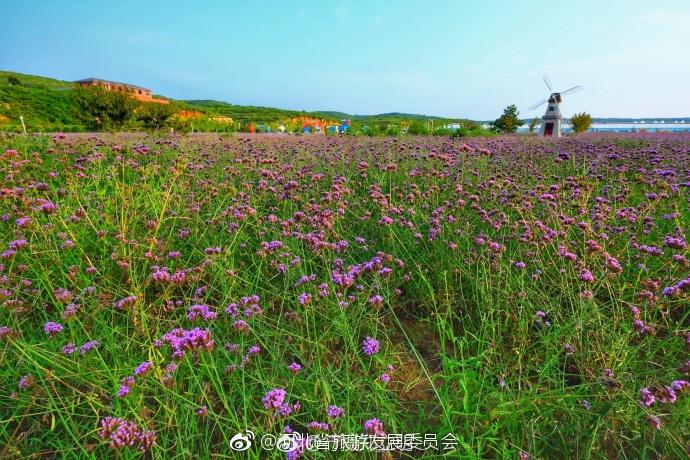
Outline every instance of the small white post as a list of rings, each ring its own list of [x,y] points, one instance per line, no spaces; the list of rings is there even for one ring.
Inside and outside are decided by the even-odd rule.
[[[19,116],[20,122],[21,122],[24,134],[28,134],[27,133],[26,127],[24,122],[24,118],[23,116]]]

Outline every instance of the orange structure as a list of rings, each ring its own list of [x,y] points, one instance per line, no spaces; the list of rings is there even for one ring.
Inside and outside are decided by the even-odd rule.
[[[193,110],[182,110],[176,115],[181,119],[197,119],[201,118],[203,114],[201,112]]]
[[[170,102],[166,99],[153,98],[151,89],[149,89],[129,84],[93,78],[88,78],[73,82],[80,86],[100,86],[110,91],[120,91],[129,93],[135,99],[145,102],[151,102],[163,104],[167,104]]]

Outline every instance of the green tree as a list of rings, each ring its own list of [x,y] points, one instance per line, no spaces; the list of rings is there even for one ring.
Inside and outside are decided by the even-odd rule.
[[[412,123],[411,123],[407,131],[408,134],[415,135],[425,135],[429,134],[429,130],[427,125],[425,123],[419,122],[414,122]]]
[[[366,134],[369,136],[379,136],[383,133],[382,132],[380,128],[377,124],[373,124],[367,128]]]
[[[508,106],[504,109],[503,113],[493,124],[495,128],[502,132],[514,133],[521,124],[521,120],[519,118],[519,113],[517,108],[514,104]]]
[[[136,113],[136,118],[142,123],[145,128],[157,130],[169,125],[172,118],[175,112],[175,110],[172,104],[147,103],[142,105]]]
[[[17,77],[13,75],[9,75],[7,79],[8,84],[13,85],[22,85],[22,84],[21,80]]]
[[[104,130],[113,129],[120,129],[127,123],[133,120],[134,116],[135,110],[139,104],[131,95],[126,92],[118,91],[111,91],[99,86],[91,86],[87,87],[79,87],[74,90],[77,111],[76,116],[82,120],[88,129]]]
[[[590,115],[584,112],[580,113],[577,113],[572,116],[570,121],[574,132],[579,133],[586,132],[590,128],[592,123],[592,119]]]
[[[399,125],[395,124],[390,124],[387,126],[386,133],[387,135],[396,136],[400,134],[400,129]]]
[[[532,133],[534,132],[536,128],[539,123],[539,119],[537,116],[530,121],[529,128],[529,132]]]

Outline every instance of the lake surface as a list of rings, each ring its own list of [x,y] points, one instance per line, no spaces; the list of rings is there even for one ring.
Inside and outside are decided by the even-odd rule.
[[[690,123],[670,123],[666,122],[654,123],[646,123],[593,123],[588,132],[690,132]],[[570,124],[564,123],[562,126],[562,132],[567,133],[572,131]],[[518,128],[518,132],[528,132],[528,123]],[[538,125],[534,132],[539,132],[540,125]]]

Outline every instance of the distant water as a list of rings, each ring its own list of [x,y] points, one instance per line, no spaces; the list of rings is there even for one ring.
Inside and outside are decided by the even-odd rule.
[[[661,122],[657,123],[593,123],[588,132],[690,132],[690,123],[676,123]],[[572,131],[570,124],[566,123],[562,125],[562,132],[567,133]],[[528,132],[528,125],[526,124],[518,128],[518,132]],[[534,132],[539,132],[540,125],[538,125]]]

